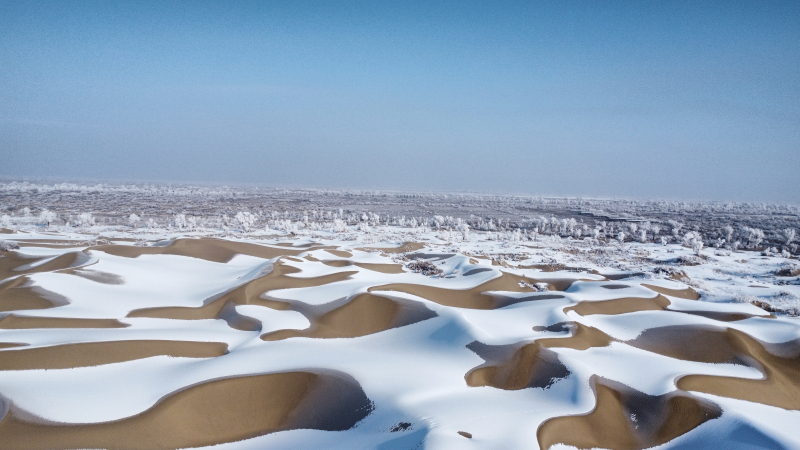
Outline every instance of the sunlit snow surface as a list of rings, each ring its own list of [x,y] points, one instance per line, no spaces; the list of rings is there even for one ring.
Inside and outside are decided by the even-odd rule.
[[[293,372],[347,374],[372,403],[355,424],[342,431],[307,429],[262,430],[225,441],[207,435],[202,442],[224,449],[298,448],[455,449],[591,448],[800,448],[800,318],[770,313],[748,302],[757,298],[795,302],[800,294],[796,278],[772,275],[789,260],[750,252],[718,253],[703,249],[700,265],[677,265],[676,258],[693,254],[679,245],[629,244],[617,252],[629,255],[624,268],[595,266],[564,246],[546,242],[495,242],[474,234],[469,241],[445,242],[432,233],[378,238],[364,233],[343,241],[336,235],[202,238],[174,236],[159,243],[149,237],[148,247],[133,247],[133,235],[108,235],[111,245],[87,246],[86,236],[19,233],[1,235],[22,244],[22,249],[0,253],[3,268],[0,292],[0,444],[5,433],[48,433],[49,427],[82,426],[126,419],[157,407],[178,392],[209,381],[241,376]],[[61,360],[51,352],[14,359],[5,354],[61,345],[121,341],[159,341],[224,344],[218,354],[177,355],[186,349],[139,354],[127,346],[105,351],[93,360],[82,351]],[[405,267],[415,257],[429,262],[442,272],[429,277]],[[212,407],[197,419],[212,423],[221,414]],[[113,448],[138,448],[136,442],[118,443]],[[29,318],[58,318],[67,322],[37,321]],[[250,242],[245,250],[227,243]],[[31,431],[11,421],[33,424]],[[93,319],[99,322],[68,322],[72,319]],[[168,443],[146,448],[176,448]],[[655,268],[674,267],[671,274]],[[206,345],[200,352],[218,351]]]

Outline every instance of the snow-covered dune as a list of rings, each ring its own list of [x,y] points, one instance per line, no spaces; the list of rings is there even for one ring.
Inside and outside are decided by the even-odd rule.
[[[610,267],[579,259],[571,249],[476,239],[457,243],[441,240],[432,233],[406,240],[317,237],[205,238],[176,236],[147,243],[119,236],[93,247],[75,236],[16,232],[3,237],[25,243],[0,255],[0,449],[166,449],[208,447],[231,449],[367,449],[760,448],[800,448],[800,319],[770,304],[796,301],[800,288],[795,278],[774,275],[791,260],[748,252],[709,254],[679,267],[669,262],[692,251],[679,245],[631,244],[626,265]]]

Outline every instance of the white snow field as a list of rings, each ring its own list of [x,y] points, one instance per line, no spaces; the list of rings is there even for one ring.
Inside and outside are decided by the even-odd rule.
[[[0,266],[0,449],[166,449],[212,447],[216,449],[646,449],[800,449],[800,285],[793,256],[665,244],[574,241],[541,237],[534,240],[499,239],[491,233],[410,232],[390,226],[336,232],[201,235],[181,230],[113,230],[95,226],[88,231],[3,229]]]

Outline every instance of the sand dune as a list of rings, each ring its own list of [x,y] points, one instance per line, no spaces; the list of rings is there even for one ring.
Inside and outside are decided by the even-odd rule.
[[[576,305],[565,308],[563,312],[574,311],[583,316],[596,314],[609,315],[623,314],[632,312],[653,310],[654,311],[664,311],[671,304],[666,297],[660,295],[655,298],[622,298],[610,300],[598,301],[587,301],[581,302]]]
[[[489,386],[506,390],[516,390],[528,388],[547,388],[560,379],[566,378],[571,373],[558,359],[558,355],[535,342],[521,345],[491,346],[476,341],[466,346],[484,359],[486,363],[471,370],[465,377],[467,384],[474,387],[481,386]]]
[[[800,408],[800,344],[797,319],[779,311],[769,315],[747,305],[725,303],[739,287],[764,299],[792,300],[797,286],[784,279],[748,290],[756,275],[739,276],[742,256],[707,256],[715,265],[681,266],[698,288],[668,289],[636,279],[614,282],[648,269],[648,281],[680,287],[682,282],[664,281],[670,272],[638,258],[634,263],[605,268],[573,251],[564,256],[542,246],[525,256],[526,246],[504,241],[445,243],[432,232],[403,235],[429,243],[408,242],[399,247],[359,249],[343,235],[327,240],[320,230],[312,242],[246,243],[207,238],[156,242],[152,247],[104,245],[56,256],[44,248],[0,254],[0,449],[110,448],[170,449],[227,443],[230,448],[462,448],[537,448],[530,435],[536,428],[538,443],[545,449],[559,443],[585,448],[642,449],[669,442],[687,433],[714,433],[722,448],[741,442],[745,426],[767,436],[776,435]],[[428,277],[412,273],[386,254],[433,261],[447,276]],[[766,256],[754,258],[751,271],[766,280],[784,266]],[[651,246],[646,250],[663,262],[691,252],[679,246]],[[747,408],[725,398],[714,404],[698,397],[702,393],[752,402]],[[608,272],[607,280],[573,284],[587,275],[578,272]],[[800,442],[789,430],[775,438],[789,448]],[[302,429],[349,430],[343,433],[297,432]],[[510,273],[525,268],[542,270],[523,277]],[[210,261],[214,264],[158,255],[180,255]],[[174,319],[121,321],[126,317]],[[760,428],[758,423],[774,419],[775,426]],[[726,283],[723,290],[706,289],[714,283]],[[718,418],[703,430],[691,431],[703,423]],[[269,259],[234,258],[238,253]],[[544,293],[534,283],[548,283]],[[181,261],[197,271],[188,274]],[[30,275],[50,271],[60,275]]]
[[[86,254],[79,251],[64,254],[54,257],[39,257],[29,258],[21,256],[18,252],[8,252],[0,253],[0,281],[13,277],[25,274],[49,272],[76,267],[84,264],[89,261],[90,257]],[[36,263],[50,259],[52,259],[42,264],[36,265]]]
[[[643,284],[641,285],[656,292],[665,295],[691,300],[699,300],[700,296],[695,290],[690,287],[681,290],[673,289],[666,288],[649,284]]]
[[[27,316],[20,316],[13,314],[9,314],[0,320],[0,329],[26,329],[49,328],[123,328],[130,326],[115,319],[64,318],[41,317]]]
[[[261,338],[266,341],[273,341],[296,337],[325,338],[353,338],[367,335],[412,324],[435,317],[437,314],[418,302],[392,299],[370,294],[360,294],[340,305],[335,304],[333,308],[327,311],[332,305],[313,306],[296,302],[286,302],[286,309],[291,309],[303,313],[312,325],[306,330],[285,329],[265,334]]]
[[[272,271],[243,285],[207,300],[202,307],[162,307],[139,309],[130,312],[126,317],[142,317],[187,320],[223,319],[233,328],[245,331],[257,331],[261,330],[261,325],[257,320],[237,313],[234,305],[258,305],[271,307],[275,303],[260,297],[266,292],[274,290],[320,286],[346,279],[357,272],[342,272],[311,278],[289,277],[288,274],[299,273],[299,270],[287,265],[278,262],[273,265]]]
[[[343,260],[323,260],[322,263],[329,266],[338,268],[350,266],[354,266],[373,271],[386,274],[397,274],[404,273],[403,266],[399,264],[362,263]]]
[[[370,287],[369,292],[388,291],[396,291],[415,295],[445,306],[475,309],[495,309],[526,301],[530,301],[557,298],[552,296],[554,294],[541,294],[520,298],[504,297],[500,295],[491,295],[486,292],[491,291],[527,292],[536,293],[534,289],[526,287],[520,287],[520,281],[530,284],[537,283],[541,281],[505,272],[500,276],[471,289],[461,290],[411,284],[389,284]],[[569,285],[573,282],[568,279]]]
[[[637,450],[660,445],[690,431],[708,420],[712,420],[722,415],[719,407],[707,401],[679,392],[658,396],[651,396],[634,390],[619,383],[593,376],[591,382],[596,395],[596,407],[586,415],[556,417],[545,422],[538,428],[537,435],[540,448],[547,449],[558,443],[574,446],[581,449],[600,448],[608,448],[618,450]]]
[[[90,248],[90,250],[96,250],[118,256],[134,258],[145,254],[149,255],[166,254],[192,257],[220,263],[228,263],[237,253],[266,259],[270,259],[280,256],[295,256],[308,250],[282,247],[270,247],[251,243],[239,242],[209,238],[200,239],[179,239],[166,246],[148,247],[113,245],[103,245]]]
[[[759,380],[703,375],[688,375],[681,378],[676,385],[681,389],[702,392],[766,404],[783,408],[800,410],[800,340],[791,341],[780,345],[767,345],[738,330],[732,329],[719,329],[686,325],[646,329],[639,337],[626,343],[635,347],[677,359],[710,363],[728,363],[754,366],[764,374],[765,379]]]
[[[1,284],[0,285],[0,312],[42,309],[46,309],[65,305],[69,303],[68,299],[58,294],[46,290],[38,286],[34,286],[27,276],[23,276]]]
[[[130,340],[128,341],[111,341],[69,344],[0,352],[0,370],[64,369],[108,364],[163,355],[175,357],[198,358],[207,358],[220,356],[227,353],[227,344],[214,342],[203,342],[152,340]]]
[[[70,425],[37,422],[27,419],[28,415],[13,406],[0,423],[0,440],[6,448],[25,450],[46,450],[84,448],[159,450],[211,445],[240,440],[282,430],[307,428],[334,431],[349,429],[370,412],[373,406],[356,381],[345,374],[326,371],[320,373],[302,372],[291,372],[217,379],[184,388],[163,398],[151,408],[141,414],[118,421],[94,424]]]
[[[560,338],[542,338],[535,341],[541,346],[547,348],[569,348],[577,350],[584,350],[594,347],[605,347],[615,340],[604,332],[594,327],[584,325],[578,322],[566,322],[561,326],[570,330],[572,334],[568,337]]]
[[[331,249],[326,249],[325,251],[335,256],[343,258],[350,258],[353,256],[351,252],[346,251]]]

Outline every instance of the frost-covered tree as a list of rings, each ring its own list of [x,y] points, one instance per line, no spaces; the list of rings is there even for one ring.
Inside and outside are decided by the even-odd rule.
[[[734,229],[731,225],[726,225],[724,229],[725,233],[726,233],[725,240],[728,242],[733,242],[734,233]]]
[[[792,243],[795,239],[796,235],[796,233],[795,229],[791,228],[787,228],[782,231],[785,244],[788,245]]]
[[[173,218],[173,223],[176,228],[181,229],[186,228],[187,226],[186,215],[181,213],[177,214],[175,214]]]
[[[683,224],[674,220],[669,220],[668,223],[671,227],[671,229],[673,236],[678,237],[681,229],[683,226]]]
[[[241,211],[236,213],[235,219],[242,229],[247,232],[254,226],[257,221],[257,216],[247,211]],[[308,217],[306,214],[305,219],[306,223]]]
[[[39,219],[39,223],[46,226],[50,226],[51,223],[56,221],[58,218],[57,214],[46,209],[40,212]]]
[[[699,256],[704,245],[701,234],[699,233],[691,231],[686,233],[684,237],[684,244],[692,248],[693,252]]]
[[[92,214],[93,213],[86,212],[88,213],[82,213],[78,215],[77,221],[77,225],[80,226],[86,227],[95,225],[95,219]]]
[[[462,223],[458,226],[458,230],[462,235],[462,240],[465,241],[469,241],[469,238],[470,228],[466,223]]]
[[[131,227],[135,228],[138,223],[140,222],[141,218],[136,214],[131,213],[129,217],[128,221]]]
[[[748,247],[754,249],[758,247],[765,237],[764,233],[761,229],[757,228],[752,228],[746,226],[742,228],[747,236],[748,242]]]
[[[333,225],[331,229],[331,232],[337,233],[341,233],[347,231],[346,224],[343,220],[337,218],[333,220]]]

